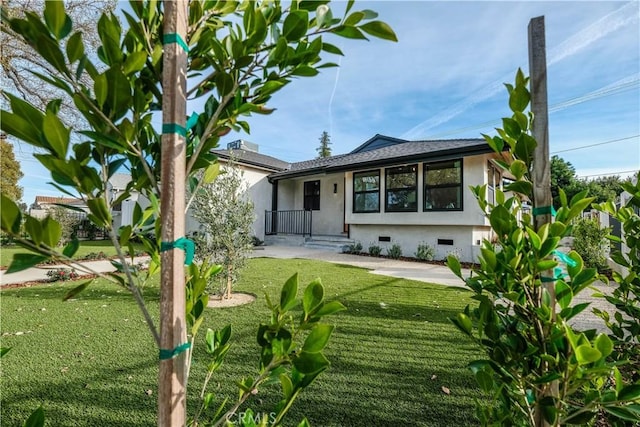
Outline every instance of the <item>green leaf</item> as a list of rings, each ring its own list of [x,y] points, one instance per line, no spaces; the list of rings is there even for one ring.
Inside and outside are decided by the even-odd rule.
[[[397,42],[398,40],[396,35],[389,25],[384,22],[380,21],[372,21],[359,26],[359,28],[368,34],[379,38],[392,41]]]
[[[295,307],[296,303],[296,298],[298,290],[298,276],[296,272],[295,274],[288,279],[284,285],[281,291],[280,306],[283,312],[285,312]]]
[[[131,52],[127,57],[124,63],[123,68],[124,75],[128,75],[140,71],[144,66],[146,62],[147,58],[147,52]]]
[[[341,25],[333,28],[331,32],[337,35],[347,38],[368,40],[358,28]]]
[[[5,354],[11,350],[11,347],[0,347],[0,358],[4,356]]]
[[[290,73],[293,75],[308,77],[316,76],[319,72],[313,67],[303,64],[302,64],[298,66]]]
[[[56,38],[58,41],[67,36],[72,27],[71,19],[66,15],[64,7],[64,2],[60,1],[45,1],[44,16],[46,25]]]
[[[235,84],[234,80],[232,76],[224,72],[217,72],[214,77],[215,84],[218,92],[221,97],[225,96],[232,92]]]
[[[515,153],[518,158],[522,160],[526,163],[530,163],[537,144],[536,140],[532,137],[526,133],[522,133],[518,138],[515,148]]]
[[[55,114],[51,112],[47,112],[44,118],[43,125],[43,131],[46,139],[55,153],[60,158],[65,158],[68,148],[70,135],[70,131]]]
[[[25,119],[19,115],[2,110],[0,114],[0,128],[8,134],[37,147],[47,148],[40,140],[40,131]]]
[[[529,103],[530,99],[530,95],[528,90],[523,86],[517,85],[510,94],[509,99],[509,106],[512,111],[517,112],[523,112],[527,107]]]
[[[76,31],[69,39],[66,46],[66,50],[67,56],[69,63],[73,63],[83,57],[85,52],[84,49],[84,45],[82,39],[82,33]]]
[[[320,281],[320,279],[316,279],[309,284],[306,288],[304,292],[303,301],[303,309],[305,314],[311,314],[321,304],[324,297],[324,289]]]
[[[584,344],[578,346],[575,351],[576,358],[579,364],[582,365],[596,362],[602,358],[601,352],[597,349],[592,348],[589,344]]]
[[[315,314],[318,316],[325,316],[333,314],[337,312],[346,310],[346,308],[343,304],[338,301],[332,301],[323,304],[320,308]]]
[[[317,324],[311,331],[311,332],[307,337],[304,343],[303,347],[303,351],[311,353],[315,353],[319,352],[323,350],[327,344],[330,338],[332,332],[335,326],[323,324]]]
[[[459,329],[465,333],[470,336],[472,333],[472,327],[473,327],[471,319],[467,315],[463,313],[458,313],[455,318],[451,318],[451,320]]]
[[[50,217],[46,217],[42,222],[42,240],[44,244],[50,247],[56,247],[62,235],[62,227],[57,221]]]
[[[99,75],[94,79],[94,91],[95,97],[99,107],[103,108],[104,104],[106,101],[108,94],[108,83],[107,79],[106,74],[103,73]]]
[[[13,255],[13,259],[9,267],[6,271],[7,275],[8,274],[21,271],[32,267],[48,259],[49,257],[42,255],[27,253],[18,253]]]
[[[618,394],[618,401],[636,401],[640,400],[640,384],[633,384],[625,387]]]
[[[613,343],[609,337],[606,334],[600,333],[597,337],[595,341],[595,347],[599,350],[603,357],[607,357],[612,353],[613,349]]]
[[[492,377],[490,373],[483,369],[476,371],[475,376],[476,380],[481,389],[486,392],[491,392],[494,386],[494,382]]]
[[[457,276],[461,278],[462,278],[461,267],[459,260],[455,257],[450,255],[447,258],[447,265],[452,272]]]
[[[3,209],[0,209],[0,222],[2,230],[10,234],[19,234],[22,221],[22,215],[16,203],[1,193],[0,198],[0,205]]]
[[[220,170],[220,165],[216,162],[208,167],[205,171],[203,175],[203,183],[205,184],[209,184],[214,181],[219,174]]]
[[[631,411],[625,407],[609,406],[604,406],[605,410],[618,418],[629,421],[636,422],[640,421],[640,417],[637,412]]]
[[[74,297],[85,290],[93,281],[94,280],[90,280],[68,291],[65,295],[62,301],[66,301]]]
[[[521,160],[517,159],[518,160],[513,161],[511,165],[510,166],[510,170],[511,172],[517,180],[519,180],[527,173],[528,169],[526,163]]]
[[[328,367],[330,363],[322,353],[310,353],[303,351],[298,354],[298,356],[293,359],[293,364],[298,371],[304,374],[313,374],[324,370]]]
[[[96,225],[103,227],[108,227],[111,223],[111,216],[105,202],[103,198],[96,198],[92,199],[88,199],[87,204],[88,208],[95,218]]]
[[[482,135],[494,152],[498,153],[502,152],[502,151],[504,147],[504,142],[501,138],[497,136],[491,137],[489,135],[483,134]]]
[[[282,373],[279,377],[282,388],[283,394],[285,399],[289,399],[291,396],[293,392],[293,387],[292,383],[290,379],[287,375],[283,374]]]
[[[286,39],[287,41],[292,42],[296,41],[305,36],[308,29],[309,16],[307,10],[296,10],[289,13],[284,20],[282,34]]]
[[[120,69],[116,68],[111,68],[105,72],[108,83],[108,94],[106,103],[111,107],[110,116],[114,119],[119,119],[126,113],[131,101],[131,87],[129,81]]]
[[[43,408],[40,407],[34,411],[24,423],[24,427],[43,427],[45,424],[45,416]]]
[[[35,48],[41,56],[57,70],[65,75],[69,75],[64,56],[58,44],[49,37],[44,36],[40,36],[35,44]]]
[[[78,239],[75,237],[64,247],[63,251],[63,255],[70,258],[76,253],[79,248],[79,243]]]
[[[532,194],[532,183],[528,181],[515,181],[505,187],[505,191],[510,191],[518,193],[529,196]]]
[[[573,293],[570,287],[562,280],[558,280],[555,284],[556,301],[558,302],[559,306],[563,309],[567,308],[570,304],[573,298]]]
[[[557,266],[558,265],[557,261],[548,259],[544,259],[546,260],[542,260],[537,263],[537,269],[541,271],[549,270]]]

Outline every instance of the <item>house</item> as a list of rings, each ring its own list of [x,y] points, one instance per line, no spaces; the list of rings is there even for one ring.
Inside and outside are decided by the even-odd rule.
[[[30,206],[29,215],[41,219],[49,215],[51,209],[52,209],[59,205],[65,205],[80,209],[85,212],[88,212],[88,208],[86,204],[82,199],[66,197],[44,196],[36,196],[34,203]],[[87,215],[76,210],[78,216],[84,217]]]
[[[482,240],[491,238],[491,228],[468,186],[487,184],[487,197],[492,200],[495,187],[501,187],[503,176],[495,161],[498,155],[481,139],[409,141],[382,135],[376,135],[349,153],[294,163],[290,163],[259,153],[257,145],[241,140],[232,142],[224,149],[214,151],[223,167],[232,159],[243,172],[255,210],[254,235],[270,244],[313,245],[314,241],[334,241],[338,247],[358,241],[366,248],[372,244],[386,248],[398,244],[405,255],[413,256],[419,244],[427,244],[435,249],[436,259],[452,254],[467,262],[477,260]],[[133,198],[122,203],[120,225],[132,223],[128,213],[136,202]],[[199,229],[199,224],[188,213],[186,221],[187,235]],[[115,182],[112,190],[117,194]],[[125,207],[131,201],[131,208]]]
[[[362,243],[364,249],[373,244],[386,248],[394,244],[399,244],[405,255],[412,256],[420,243],[426,243],[435,249],[437,258],[442,258],[451,253],[457,255],[463,262],[477,259],[482,240],[491,238],[491,227],[468,188],[473,185],[488,184],[488,196],[493,197],[493,189],[502,182],[501,169],[492,162],[497,156],[483,139],[411,141],[380,135],[376,135],[347,154],[293,163],[288,169],[268,175],[272,187],[272,209],[265,213],[265,231],[268,236],[289,235],[315,236],[320,235],[343,236]]]

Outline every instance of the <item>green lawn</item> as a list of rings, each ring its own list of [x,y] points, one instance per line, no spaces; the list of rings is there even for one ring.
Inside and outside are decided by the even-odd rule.
[[[219,375],[211,382],[216,396],[235,396],[234,380],[254,372],[258,355],[255,333],[258,322],[268,316],[264,293],[278,299],[281,285],[293,272],[299,271],[303,285],[321,276],[328,298],[342,301],[349,310],[327,318],[337,326],[325,354],[333,364],[297,401],[286,420],[287,425],[295,425],[305,414],[314,426],[475,426],[473,400],[481,395],[465,365],[480,352],[446,320],[471,301],[466,290],[375,275],[359,268],[307,260],[252,259],[237,289],[258,294],[258,300],[249,306],[210,310],[204,327],[218,328],[228,323],[233,324],[234,344]],[[2,360],[2,421],[5,426],[17,425],[42,403],[51,426],[146,426],[155,424],[157,388],[157,350],[133,301],[124,291],[97,282],[75,300],[62,303],[61,298],[73,284],[56,284],[3,291],[1,295],[2,313],[2,346],[14,347]],[[206,360],[203,341],[196,346],[189,393],[191,409],[203,379]],[[254,411],[269,412],[271,404],[279,398],[279,388],[262,389],[251,405]],[[144,291],[154,316],[158,315],[158,289],[152,286]],[[451,390],[450,396],[442,393],[442,385]]]
[[[98,241],[80,241],[80,247],[74,257],[76,260],[84,257],[90,253],[96,253],[103,252],[108,256],[115,256],[116,254],[114,247],[110,240],[102,240]],[[9,246],[4,246],[0,247],[0,267],[8,267],[12,260],[14,254],[19,253],[30,253],[25,249],[16,245],[11,245]],[[137,250],[143,250],[143,245],[134,245]]]

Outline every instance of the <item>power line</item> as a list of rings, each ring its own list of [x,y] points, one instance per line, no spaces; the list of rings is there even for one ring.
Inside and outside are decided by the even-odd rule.
[[[581,96],[576,97],[565,100],[549,106],[549,113],[556,112],[575,105],[589,101],[613,95],[634,89],[640,82],[639,78],[630,79],[628,78],[617,84],[614,84],[604,87]],[[427,138],[439,138],[464,132],[469,130],[480,129],[490,126],[496,126],[500,124],[502,120],[492,120],[486,122],[480,123],[462,128],[459,128],[437,134],[431,135]]]
[[[625,174],[630,173],[634,173],[638,172],[638,168],[637,170],[621,171],[600,174],[582,175],[577,175],[578,177],[583,178],[593,177],[604,176],[611,176]]]
[[[640,134],[632,136],[618,139],[597,143],[581,146],[571,148],[562,150],[558,150],[550,153],[551,154],[555,154],[565,152],[573,151],[581,149],[593,147],[608,144],[622,141],[636,138],[640,137]]]

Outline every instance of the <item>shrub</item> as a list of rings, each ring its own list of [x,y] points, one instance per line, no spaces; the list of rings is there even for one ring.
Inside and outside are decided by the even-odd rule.
[[[264,241],[263,241],[256,236],[252,236],[251,240],[253,241],[251,242],[254,247],[258,246],[262,246],[264,243]]]
[[[424,242],[418,245],[417,250],[414,256],[420,260],[427,261],[431,261],[434,259],[435,253],[435,249],[431,246]]]
[[[402,250],[399,244],[394,244],[389,248],[387,248],[387,254],[390,258],[395,259],[399,259],[402,255]]]
[[[447,253],[446,257],[445,255],[445,259],[446,261],[449,257],[453,257],[457,260],[460,261],[462,254],[462,252],[460,248],[455,248],[448,252]]]
[[[363,248],[362,244],[359,242],[355,242],[355,243],[348,245],[344,251],[344,253],[354,254],[358,254],[362,252]]]
[[[50,282],[65,281],[77,279],[79,276],[75,270],[71,269],[61,268],[50,270],[47,273],[49,283]]]
[[[589,267],[596,268],[600,271],[608,270],[607,260],[607,256],[609,245],[607,238],[609,231],[607,228],[601,228],[598,220],[581,218],[576,221],[573,226],[572,233],[574,239],[573,244],[573,248],[582,258],[585,264]]]
[[[85,260],[97,260],[109,258],[105,252],[101,251],[99,252],[91,252],[87,254],[80,259]]]
[[[382,248],[379,246],[371,243],[368,249],[368,253],[372,256],[379,256],[381,253],[382,252]]]

